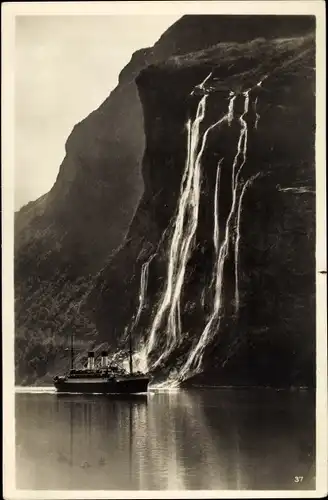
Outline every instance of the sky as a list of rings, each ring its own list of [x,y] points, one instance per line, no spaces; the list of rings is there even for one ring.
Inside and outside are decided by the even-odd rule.
[[[122,16],[107,15],[102,16],[16,16],[15,53],[15,211],[28,202],[36,199],[50,189],[54,183],[65,153],[65,142],[74,125],[99,106],[117,85],[119,73],[130,60],[133,52],[141,48],[152,46],[166,29],[174,23],[180,16]]]

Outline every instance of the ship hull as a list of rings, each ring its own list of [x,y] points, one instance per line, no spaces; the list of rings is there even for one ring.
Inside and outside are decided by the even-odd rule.
[[[74,393],[85,393],[89,394],[93,393],[110,394],[134,394],[147,392],[149,379],[145,377],[146,378],[139,378],[123,380],[113,380],[107,381],[97,380],[93,381],[63,380],[55,381],[54,384],[57,392]]]

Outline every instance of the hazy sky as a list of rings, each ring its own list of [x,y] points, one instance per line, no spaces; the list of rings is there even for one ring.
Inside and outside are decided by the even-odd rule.
[[[53,184],[64,156],[64,146],[67,138],[75,124],[100,105],[117,84],[120,71],[129,61],[134,50],[153,45],[164,31],[177,20],[179,16],[106,16],[20,16],[16,18],[15,103],[15,209],[47,192]]]

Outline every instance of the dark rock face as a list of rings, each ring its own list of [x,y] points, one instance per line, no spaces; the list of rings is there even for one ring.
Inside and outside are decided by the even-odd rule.
[[[242,210],[239,265],[241,269],[239,283],[241,302],[238,317],[233,314],[234,272],[233,254],[226,260],[224,272],[224,316],[216,335],[205,347],[203,373],[193,378],[192,382],[245,385],[314,385],[315,279],[314,251],[315,247],[314,90],[314,45],[312,36],[290,40],[258,41],[241,45],[230,44],[223,49],[219,46],[190,57],[175,58],[165,63],[151,66],[140,73],[137,81],[144,112],[144,121],[147,140],[143,163],[145,191],[127,236],[127,243],[103,271],[96,286],[89,295],[87,305],[94,308],[100,333],[105,324],[104,334],[114,342],[118,333],[137,309],[141,266],[151,254],[157,253],[150,266],[146,307],[135,336],[147,336],[164,289],[167,276],[169,238],[161,238],[175,217],[186,154],[186,120],[193,115],[200,97],[190,97],[191,90],[212,70],[213,76],[222,79],[227,89],[209,95],[204,122],[204,130],[227,112],[228,91],[239,85],[242,91],[254,85],[266,74],[270,74],[261,87],[250,92],[250,110],[246,117],[248,128],[247,158],[243,171],[244,180],[260,174],[245,195]],[[213,205],[216,167],[219,159],[223,158],[219,208],[220,233],[224,233],[226,221],[231,203],[231,170],[240,132],[240,124],[235,120],[231,127],[216,132],[209,136],[203,158],[200,209],[194,250],[187,266],[181,302],[182,328],[185,334],[181,343],[162,364],[161,371],[167,372],[183,363],[196,344],[206,324],[206,315],[211,311],[211,298],[201,307],[201,293],[213,275]],[[164,340],[160,337],[155,352],[150,354],[156,360],[164,348]],[[244,97],[240,94],[236,99],[236,113],[242,114]],[[255,130],[256,112],[260,117]],[[125,281],[120,281],[123,266]],[[256,111],[253,104],[258,97]],[[233,71],[228,72],[233,60]],[[157,334],[164,338],[163,330]]]
[[[186,119],[194,116],[199,97],[189,97],[191,90],[211,71],[231,89],[243,88],[264,72],[274,71],[259,99],[260,126],[250,133],[247,166],[248,175],[259,172],[265,174],[247,194],[243,211],[241,266],[243,277],[241,285],[244,306],[234,327],[241,332],[242,325],[247,325],[247,333],[237,343],[237,353],[230,357],[221,374],[219,369],[231,346],[230,337],[237,338],[229,322],[223,344],[208,347],[210,360],[215,355],[215,377],[235,383],[266,383],[264,373],[274,373],[275,358],[286,358],[280,380],[290,375],[292,383],[305,383],[312,378],[314,347],[314,190],[314,50],[312,38],[301,37],[314,31],[314,18],[305,16],[185,16],[167,31],[152,48],[139,50],[121,73],[118,86],[100,107],[74,128],[66,144],[66,154],[55,184],[49,193],[20,210],[15,221],[16,356],[17,364],[17,383],[46,376],[49,365],[55,364],[56,354],[44,356],[47,369],[39,369],[38,352],[31,354],[27,345],[33,336],[36,344],[53,337],[54,352],[72,327],[86,341],[108,340],[115,347],[122,339],[122,334],[137,306],[141,266],[152,253],[159,251],[150,268],[146,308],[140,320],[136,340],[148,329],[154,307],[165,282],[167,240],[162,237],[175,213],[186,154]],[[220,201],[220,225],[224,225],[229,197],[229,174],[239,132],[238,127],[233,126],[209,138],[204,157],[203,198],[197,237],[203,253],[194,255],[188,265],[185,304],[198,303],[201,283],[207,281],[212,270],[212,213],[215,167],[219,158],[224,156],[223,191]],[[227,94],[214,93],[209,96],[204,126],[208,126],[227,110]],[[183,320],[194,327],[191,337],[197,338],[203,326],[203,319],[196,306]],[[253,360],[254,373],[245,375],[248,356]],[[273,69],[294,59],[288,71]],[[255,343],[253,330],[261,331],[270,325]],[[294,37],[294,41],[277,42],[275,38]],[[187,339],[182,350],[189,351],[191,339]],[[282,189],[306,187],[305,192]],[[260,37],[266,38],[252,44],[245,42]],[[33,357],[32,367],[26,368]]]

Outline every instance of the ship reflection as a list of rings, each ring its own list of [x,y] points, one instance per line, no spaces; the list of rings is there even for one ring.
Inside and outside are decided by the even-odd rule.
[[[295,487],[290,478],[299,475],[304,477],[303,488],[313,487],[314,475],[314,429],[315,415],[313,401],[307,394],[277,394],[265,391],[258,395],[235,391],[157,392],[131,398],[114,399],[101,395],[65,395],[17,394],[16,402],[17,488],[24,489],[128,490],[212,490],[289,489]]]
[[[72,477],[79,475],[81,481],[85,483],[84,488],[90,490],[90,482],[94,484],[93,488],[97,489],[97,484],[102,485],[102,477],[105,471],[111,485],[106,484],[106,488],[121,489],[123,484],[128,489],[138,489],[136,469],[137,464],[133,462],[133,457],[136,439],[135,420],[139,425],[146,419],[147,394],[115,395],[115,398],[104,395],[81,395],[57,394],[56,396],[68,408],[70,427],[69,431],[70,439],[69,462],[70,466],[73,470]],[[82,474],[76,473],[79,468]]]

